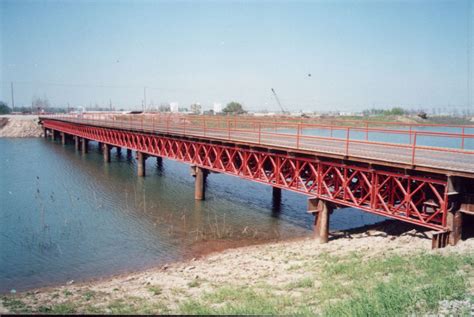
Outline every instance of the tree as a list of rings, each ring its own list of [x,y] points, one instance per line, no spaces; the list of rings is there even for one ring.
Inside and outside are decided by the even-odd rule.
[[[200,114],[201,112],[201,105],[198,103],[194,103],[190,105],[190,110],[195,114]]]
[[[0,114],[7,114],[11,113],[12,110],[11,109],[5,102],[0,101]]]
[[[243,107],[240,103],[233,101],[229,103],[228,103],[224,109],[222,111],[227,114],[242,114],[247,112],[243,109]]]
[[[394,107],[390,110],[390,114],[393,115],[403,115],[405,114],[405,110],[403,108],[399,107]]]
[[[169,104],[165,103],[164,103],[160,105],[158,109],[159,112],[170,112],[171,110],[171,108]]]
[[[34,97],[32,103],[32,105],[33,109],[40,110],[44,110],[49,108],[50,106],[49,99],[48,101],[47,97],[42,98],[40,97]]]

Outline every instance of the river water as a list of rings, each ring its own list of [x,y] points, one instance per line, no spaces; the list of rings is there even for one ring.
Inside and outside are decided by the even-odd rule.
[[[111,164],[105,164],[96,143],[91,142],[89,154],[84,156],[74,150],[73,144],[64,146],[44,139],[0,139],[0,293],[87,279],[138,270],[190,258],[209,251],[255,243],[310,236],[313,217],[306,213],[306,196],[284,190],[280,209],[273,206],[271,187],[222,174],[210,174],[207,180],[206,201],[194,201],[194,179],[190,174],[188,165],[165,159],[160,167],[154,158],[147,159],[147,178],[136,177],[135,160],[126,156],[126,150],[120,155],[113,151]],[[331,230],[341,230],[381,221],[385,218],[348,208],[333,213],[330,224]]]

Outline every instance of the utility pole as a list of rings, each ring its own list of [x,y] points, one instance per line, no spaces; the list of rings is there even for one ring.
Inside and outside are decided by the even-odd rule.
[[[15,105],[14,102],[14,91],[13,82],[11,82],[11,92],[12,108],[12,112],[14,112]]]
[[[471,52],[472,46],[472,27],[473,29],[472,20],[472,13],[474,12],[472,6],[471,2],[468,2],[467,23],[467,31],[468,37],[467,35],[468,40],[467,51],[467,89],[468,97],[467,104],[468,108],[473,106],[472,105],[472,88],[471,86],[473,78],[472,77],[472,64],[471,66],[472,60]]]
[[[146,100],[146,87],[144,87],[144,106],[143,111],[147,110],[146,109],[146,103],[147,105]]]

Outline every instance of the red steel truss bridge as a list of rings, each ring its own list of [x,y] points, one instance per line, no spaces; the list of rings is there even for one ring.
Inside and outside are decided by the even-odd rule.
[[[449,243],[453,245],[462,237],[463,217],[474,214],[474,126],[385,123],[382,127],[372,126],[367,122],[339,122],[328,124],[281,118],[277,121],[264,118],[157,114],[139,114],[101,113],[103,114],[55,115],[39,117],[46,134],[54,139],[59,133],[64,144],[70,138],[75,139],[76,149],[87,153],[88,141],[97,141],[102,148],[105,162],[110,161],[110,147],[137,151],[138,175],[145,176],[145,162],[147,157],[167,158],[190,164],[196,178],[195,199],[204,199],[205,179],[209,172],[223,173],[272,186],[277,197],[281,195],[281,188],[308,195],[308,212],[315,214],[315,235],[322,242],[327,242],[329,217],[333,209],[345,206],[433,229],[433,247],[442,247]]]

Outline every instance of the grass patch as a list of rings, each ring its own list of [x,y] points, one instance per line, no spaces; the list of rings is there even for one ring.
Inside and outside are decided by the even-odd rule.
[[[153,295],[157,296],[155,295],[159,295],[161,294],[163,290],[161,286],[155,285],[148,287],[149,293],[150,291]]]
[[[327,257],[320,264],[320,272],[310,277],[304,277],[283,287],[286,290],[298,290],[297,296],[290,297],[292,293],[282,293],[280,288],[269,285],[265,287],[246,287],[234,286],[222,287],[213,292],[204,294],[200,298],[184,302],[179,308],[179,313],[188,314],[274,314],[340,316],[384,316],[419,315],[437,312],[441,300],[462,300],[469,299],[469,286],[467,273],[474,272],[474,255],[452,255],[448,256],[424,254],[405,256],[394,256],[364,259],[360,253],[342,257]],[[255,285],[260,285],[257,280]]]
[[[96,294],[94,291],[87,291],[83,294],[83,298],[87,301],[88,301],[94,298]]]
[[[74,294],[72,292],[68,290],[64,290],[63,293],[63,295],[67,297],[67,296],[71,296]]]
[[[106,312],[112,314],[163,314],[170,313],[168,309],[163,303],[159,302],[151,302],[139,297],[126,297],[128,298],[117,299],[110,303],[107,307]]]
[[[201,283],[198,279],[194,279],[194,280],[188,283],[187,284],[188,287],[191,288],[198,287],[202,284]]]
[[[314,285],[314,279],[309,277],[305,277],[297,281],[289,283],[286,287],[286,289],[290,290],[294,289],[303,288],[312,288]]]
[[[51,306],[41,306],[36,310],[40,313],[45,314],[66,315],[71,314],[75,314],[76,312],[76,306],[72,303],[64,303],[60,304]]]
[[[31,313],[32,309],[31,307],[27,305],[22,301],[18,299],[11,297],[4,296],[2,299],[3,306],[13,313]]]
[[[341,262],[325,265],[323,276],[324,276],[321,292],[325,301],[323,308],[323,315],[330,316],[366,316],[370,315],[395,316],[436,312],[440,301],[465,299],[467,295],[468,284],[464,274],[460,274],[460,269],[467,263],[471,263],[468,269],[472,271],[472,256],[447,256],[422,254],[414,256],[393,256],[383,259],[373,259],[365,262],[360,256],[352,257]],[[343,298],[335,302],[334,298]]]
[[[304,303],[296,303],[291,298],[275,294],[269,289],[262,289],[256,290],[245,287],[223,287],[212,293],[207,293],[198,300],[190,300],[183,303],[179,308],[179,313],[186,314],[213,315],[271,315],[292,314],[315,315]]]

